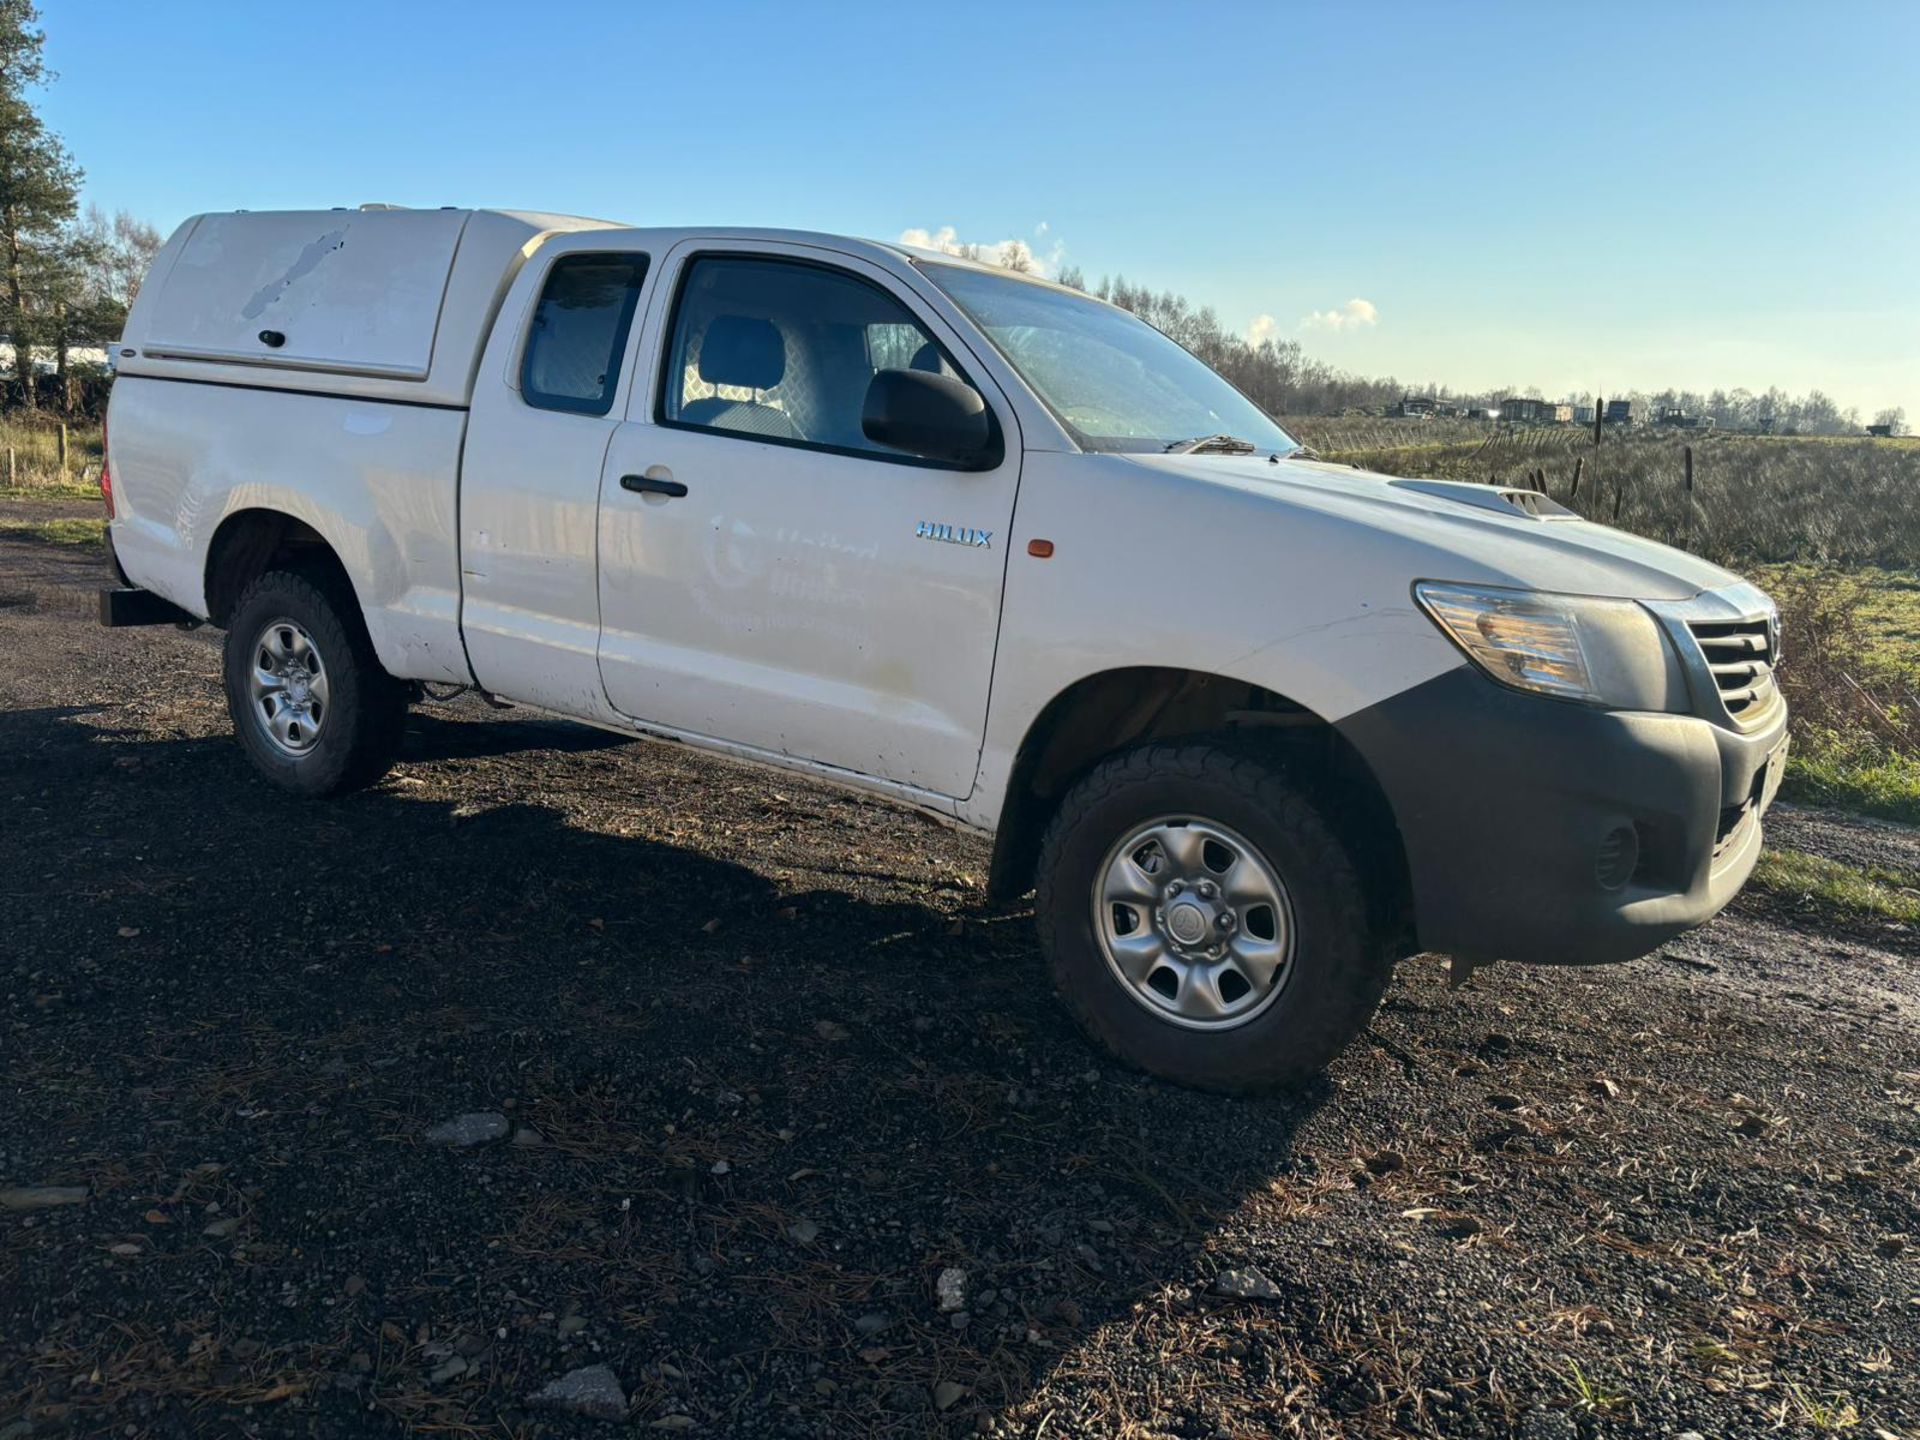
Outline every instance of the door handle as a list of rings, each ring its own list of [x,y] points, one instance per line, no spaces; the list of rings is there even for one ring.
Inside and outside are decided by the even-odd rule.
[[[622,489],[645,494],[656,494],[672,498],[679,498],[688,495],[688,487],[683,483],[664,476],[627,474],[619,478]]]

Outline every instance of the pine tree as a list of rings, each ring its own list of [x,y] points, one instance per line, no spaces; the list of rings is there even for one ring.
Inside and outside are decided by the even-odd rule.
[[[33,354],[36,344],[58,343],[67,289],[73,272],[68,229],[75,215],[80,172],[60,140],[46,129],[26,92],[52,78],[43,61],[44,34],[37,27],[39,15],[31,0],[0,0],[0,272],[0,329],[12,342],[15,381],[25,404],[35,404]]]

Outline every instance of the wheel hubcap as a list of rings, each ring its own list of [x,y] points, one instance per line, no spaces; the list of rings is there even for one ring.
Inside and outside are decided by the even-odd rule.
[[[1187,946],[1195,946],[1203,941],[1210,927],[1207,915],[1198,905],[1188,902],[1181,902],[1167,910],[1166,925],[1171,937],[1178,943]]]
[[[309,632],[289,619],[278,619],[263,627],[253,643],[250,666],[250,691],[255,719],[268,742],[283,754],[297,758],[310,752],[319,739],[327,718],[330,703],[328,673]]]
[[[1226,1028],[1246,1023],[1274,1003],[1289,976],[1294,930],[1289,893],[1271,864],[1245,839],[1227,827],[1198,817],[1168,817],[1142,825],[1125,836],[1109,853],[1096,878],[1092,899],[1096,933],[1111,971],[1135,1001],[1169,1022],[1196,1029]]]

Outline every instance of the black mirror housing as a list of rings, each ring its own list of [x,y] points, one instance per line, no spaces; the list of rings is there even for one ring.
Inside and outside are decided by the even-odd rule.
[[[981,394],[959,379],[930,371],[889,369],[877,372],[869,384],[862,415],[862,432],[870,441],[923,458],[969,468],[989,468],[999,457],[997,428]]]

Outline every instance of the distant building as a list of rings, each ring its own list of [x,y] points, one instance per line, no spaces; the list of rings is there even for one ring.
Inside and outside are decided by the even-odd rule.
[[[1631,425],[1635,423],[1632,400],[1612,400],[1607,402],[1602,423],[1610,425]]]
[[[1467,418],[1471,420],[1481,420],[1486,421],[1497,420],[1501,413],[1499,409],[1488,407],[1470,407],[1467,413]]]
[[[1590,425],[1594,422],[1596,413],[1593,405],[1579,405],[1574,408],[1573,419],[1575,423],[1583,425]]]
[[[91,367],[106,367],[109,362],[108,351],[103,347],[83,345],[70,345],[66,353],[69,370]],[[34,370],[39,374],[50,375],[56,371],[56,351],[51,345],[35,345],[32,360]],[[15,367],[15,349],[9,341],[0,340],[0,372],[11,375]]]
[[[1502,401],[1498,411],[1502,417],[1514,423],[1539,424],[1568,423],[1573,419],[1573,406],[1528,397],[1510,397]]]
[[[1891,438],[1893,434],[1893,428],[1891,424],[1874,424],[1867,427],[1867,434],[1874,437]]]
[[[1410,396],[1403,396],[1394,413],[1403,418],[1415,418],[1424,419],[1433,418],[1439,407],[1436,399],[1429,396]]]

